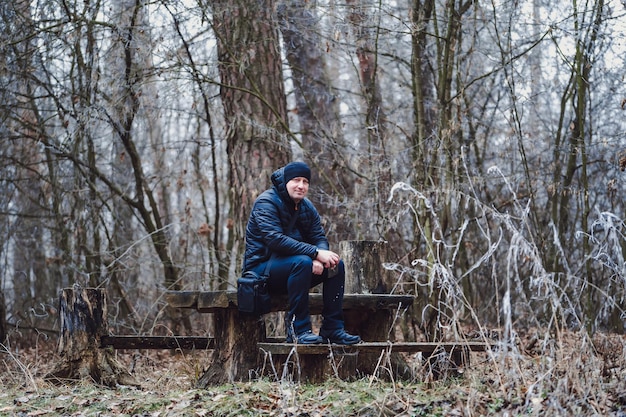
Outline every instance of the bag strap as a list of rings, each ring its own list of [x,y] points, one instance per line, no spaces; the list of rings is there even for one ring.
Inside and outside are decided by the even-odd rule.
[[[268,277],[272,261],[275,257],[275,253],[273,252],[272,252],[268,261],[265,268],[263,275],[264,277]],[[290,234],[292,230],[296,220],[298,212],[297,211],[291,216],[290,221],[287,230],[286,235]]]

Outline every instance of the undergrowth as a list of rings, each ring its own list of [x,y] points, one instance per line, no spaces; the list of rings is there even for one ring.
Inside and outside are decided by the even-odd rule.
[[[517,340],[518,351],[515,355],[506,350],[472,354],[470,365],[455,374],[439,379],[428,379],[425,373],[410,381],[399,380],[393,381],[367,377],[351,381],[343,381],[330,375],[324,383],[312,384],[275,380],[265,378],[199,389],[195,388],[196,369],[206,367],[208,359],[206,352],[173,353],[162,351],[149,351],[119,354],[117,359],[133,367],[134,374],[141,383],[140,387],[119,386],[113,389],[85,381],[52,385],[41,378],[54,359],[43,361],[30,351],[9,354],[6,350],[1,354],[5,369],[0,375],[4,389],[0,396],[0,416],[320,416],[490,416],[533,415],[626,416],[626,369],[623,358],[624,338],[614,335],[603,335],[604,340],[593,343],[579,332],[566,332],[550,340],[536,341],[536,337],[543,334],[537,329],[536,333],[524,335]],[[539,343],[551,346],[554,355],[546,356],[533,350]],[[592,346],[604,346],[604,350],[593,349]]]

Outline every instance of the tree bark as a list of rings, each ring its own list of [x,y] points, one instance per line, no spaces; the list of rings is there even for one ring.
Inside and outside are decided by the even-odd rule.
[[[386,242],[378,241],[341,241],[340,248],[346,271],[346,282],[345,289],[346,293],[357,293],[361,294],[376,293],[390,293],[394,288],[392,274],[383,268],[383,263],[388,260],[388,247]],[[345,324],[348,332],[359,334],[364,342],[386,341],[395,342],[395,329],[394,318],[396,311],[387,309],[380,309],[375,311],[359,310],[350,310],[345,313]],[[400,353],[392,352],[388,359],[386,366],[390,366],[393,378],[413,378],[411,368]],[[379,353],[366,353],[360,352],[358,359],[358,370],[369,375],[376,373],[379,356]],[[389,377],[389,374],[380,374],[380,377]]]
[[[4,291],[0,291],[0,343],[4,344],[6,340],[7,335],[6,326],[6,306],[4,294]]]
[[[61,294],[59,311],[61,328],[58,351],[62,359],[49,374],[45,376],[46,380],[54,382],[62,382],[66,380],[80,380],[89,379],[96,383],[112,387],[119,385],[139,385],[134,378],[115,358],[110,350],[101,349],[101,337],[108,334],[106,294],[103,289],[85,288],[76,287],[64,289]]]
[[[224,108],[229,172],[231,218],[229,222],[229,240],[226,250],[231,253],[231,246],[241,244],[250,210],[256,197],[270,185],[269,179],[272,172],[289,161],[291,156],[287,115],[287,107],[283,81],[278,28],[275,24],[274,0],[251,2],[244,0],[215,0],[212,1],[221,83],[220,94]],[[237,255],[241,254],[242,247],[234,251]],[[219,275],[229,272],[224,270]]]
[[[376,13],[371,13],[376,7],[375,2],[368,0],[348,0],[346,3],[349,8],[347,18],[351,25],[356,44],[355,54],[357,58],[363,106],[365,111],[364,129],[359,139],[358,151],[368,157],[360,159],[360,171],[369,179],[360,185],[358,181],[354,198],[369,202],[359,206],[358,218],[363,219],[377,218],[376,222],[361,222],[362,236],[371,239],[383,239],[388,240],[396,237],[389,233],[391,220],[389,214],[385,209],[386,202],[392,185],[391,157],[389,155],[394,152],[390,147],[391,143],[388,133],[388,121],[383,104],[383,99],[378,64],[378,43],[380,26],[372,23],[376,17]]]
[[[300,146],[304,153],[304,158],[312,167],[310,198],[315,201],[319,212],[323,219],[327,216],[333,219],[332,223],[325,224],[327,235],[335,237],[336,241],[354,236],[354,215],[344,210],[339,210],[353,197],[355,176],[351,171],[349,161],[349,154],[342,129],[339,107],[339,101],[332,89],[332,82],[327,74],[326,61],[327,52],[323,48],[323,41],[320,35],[319,21],[314,4],[305,0],[281,1],[278,7],[286,57],[292,74],[297,117],[301,139]]]

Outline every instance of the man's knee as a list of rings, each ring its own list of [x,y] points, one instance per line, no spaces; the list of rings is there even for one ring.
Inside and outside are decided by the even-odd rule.
[[[343,260],[340,260],[336,267],[334,269],[330,270],[329,269],[329,273],[328,277],[331,278],[337,279],[343,281],[345,280],[345,266]]]
[[[290,257],[290,258],[293,263],[295,267],[299,267],[306,271],[308,271],[312,270],[312,267],[313,261],[309,256],[303,255],[296,255],[292,257]]]

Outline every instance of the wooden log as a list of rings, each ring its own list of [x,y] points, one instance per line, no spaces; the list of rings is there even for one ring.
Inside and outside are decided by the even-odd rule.
[[[346,292],[366,294],[389,294],[393,287],[393,276],[384,268],[383,264],[389,261],[389,252],[387,242],[379,241],[340,241],[341,256],[344,262],[346,270]],[[347,332],[360,335],[364,342],[395,342],[394,317],[397,312],[390,309],[377,309],[372,311],[364,310],[346,310],[344,313]],[[412,368],[400,354],[392,351],[391,358],[392,366],[396,374],[392,378],[414,379]],[[365,374],[375,374],[378,361],[378,354],[373,352],[362,352],[358,358],[358,369]],[[411,303],[396,304],[396,309],[400,312],[408,307]]]
[[[214,349],[215,342],[213,338],[193,336],[141,336],[121,335],[101,336],[101,348],[126,349],[179,349],[183,350],[202,349]]]
[[[61,294],[59,311],[61,329],[58,350],[61,360],[44,379],[54,382],[63,382],[67,380],[81,380],[88,379],[96,383],[112,387],[119,385],[139,385],[125,367],[118,363],[113,355],[112,351],[101,349],[101,338],[108,334],[106,292],[101,288],[83,288],[76,287],[64,289]]]
[[[212,353],[211,363],[209,367],[197,381],[196,386],[200,388],[238,381],[246,381],[257,377],[259,352],[257,342],[265,340],[265,324],[261,318],[240,313],[237,309],[229,308],[223,308],[214,312],[214,349]]]
[[[388,294],[391,292],[393,285],[393,275],[383,267],[383,263],[389,261],[388,247],[387,242],[381,241],[353,241],[341,241],[339,245],[341,258],[343,259],[346,269],[346,281],[345,292],[367,294],[371,293]]]

